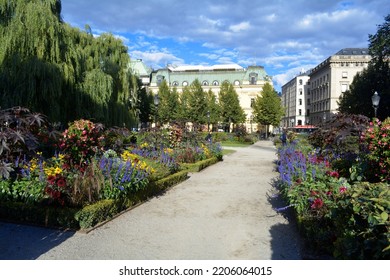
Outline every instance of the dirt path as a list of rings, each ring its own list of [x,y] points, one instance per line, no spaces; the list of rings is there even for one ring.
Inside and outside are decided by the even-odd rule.
[[[193,260],[236,259],[301,259],[299,239],[294,225],[290,224],[284,217],[274,211],[269,198],[272,191],[271,181],[278,175],[274,171],[275,149],[270,141],[261,141],[247,148],[236,148],[236,152],[223,158],[224,160],[198,173],[191,174],[188,180],[174,187],[164,194],[151,200],[111,221],[87,234],[63,232],[31,227],[19,226],[15,229],[9,224],[0,224],[0,237],[4,236],[3,231],[12,239],[13,246],[20,248],[20,255],[24,249],[30,253],[24,258],[41,259],[171,259]],[[18,255],[12,256],[11,251],[6,249],[0,251],[0,259],[17,259]],[[45,241],[39,249],[34,242],[46,234]],[[0,242],[0,247],[7,246],[4,240]],[[28,238],[32,238],[30,245]]]

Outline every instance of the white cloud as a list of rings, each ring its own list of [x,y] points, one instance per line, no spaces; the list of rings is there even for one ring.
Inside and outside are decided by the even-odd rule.
[[[241,32],[247,30],[251,27],[249,22],[247,21],[243,22],[242,22],[238,24],[232,25],[229,27],[229,31],[230,30],[234,32]]]
[[[139,1],[117,0],[111,1],[95,0],[92,5],[90,0],[62,0],[62,13],[64,21],[74,26],[82,26],[89,24],[94,34],[100,34],[104,29],[118,35],[128,46],[132,57],[141,58],[154,67],[168,63],[185,64],[213,64],[225,61],[237,63],[245,67],[254,64],[263,65],[267,73],[280,83],[290,77],[288,73],[297,73],[299,69],[308,65],[315,65],[341,49],[348,47],[367,47],[368,34],[375,34],[378,24],[384,23],[384,18],[390,9],[390,2],[386,0],[333,0],[323,1],[301,0],[297,1],[283,0],[277,1],[257,0],[249,1],[203,0],[192,1],[172,0],[147,0]]]
[[[175,64],[179,65],[184,63],[183,59],[177,57],[172,54],[164,52],[150,52],[134,51],[130,53],[130,55],[132,59],[142,59],[147,65],[151,65],[153,67],[164,67],[168,64]]]

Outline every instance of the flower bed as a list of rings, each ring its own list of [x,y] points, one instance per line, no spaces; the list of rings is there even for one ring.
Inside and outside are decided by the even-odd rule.
[[[188,169],[183,164],[188,163],[203,167],[223,158],[221,150],[217,144],[194,142],[189,143],[180,138],[182,144],[167,147],[157,137],[153,137],[153,142],[144,141],[138,144],[134,135],[124,129],[113,129],[105,130],[102,125],[86,120],[79,120],[69,124],[68,128],[58,137],[46,142],[51,146],[39,144],[37,135],[49,135],[50,126],[41,118],[33,127],[29,111],[12,110],[0,115],[0,122],[2,117],[13,122],[6,121],[6,126],[1,128],[0,171],[1,180],[0,185],[0,218],[42,225],[77,229],[91,227],[118,214],[122,211],[140,203],[150,197],[187,178]],[[37,140],[30,146],[28,139]],[[162,131],[154,135],[170,134]],[[24,134],[20,133],[24,128]]]
[[[354,157],[356,161],[350,168],[347,177],[342,177],[336,167],[340,166],[340,158],[329,152],[329,148],[320,150],[301,145],[300,141],[278,148],[279,159],[278,168],[280,175],[277,185],[278,190],[288,205],[275,210],[284,211],[289,208],[293,209],[296,216],[300,230],[308,245],[320,253],[330,254],[339,259],[390,259],[390,224],[389,220],[390,206],[390,187],[388,178],[388,169],[384,170],[381,167],[387,164],[387,159],[371,156],[375,154],[385,155],[389,147],[379,140],[377,136],[371,137],[372,133],[381,137],[387,137],[389,120],[386,120],[382,125],[387,131],[380,128],[369,128],[366,134],[362,133],[362,148],[360,153]],[[362,168],[368,164],[375,168],[377,176],[371,176],[373,169]],[[371,182],[363,182],[362,178],[374,178]],[[374,154],[367,153],[367,146],[369,150],[375,149]],[[375,122],[377,126],[382,124]]]

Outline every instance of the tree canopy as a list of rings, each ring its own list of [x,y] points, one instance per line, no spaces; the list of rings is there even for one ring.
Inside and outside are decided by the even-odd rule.
[[[0,102],[2,107],[22,106],[45,114],[53,121],[67,122],[81,118],[87,118],[110,125],[126,125],[130,126],[135,122],[136,108],[138,98],[137,91],[130,90],[136,86],[136,81],[132,76],[128,69],[130,58],[122,41],[108,33],[102,34],[98,37],[93,37],[90,27],[86,26],[85,31],[72,27],[62,21],[61,16],[61,0],[43,0],[39,1],[21,0],[16,1],[0,0]]]
[[[224,123],[232,123],[237,124],[245,122],[246,116],[244,111],[240,105],[237,92],[235,90],[232,84],[226,81],[221,84],[219,95],[219,101],[221,116],[221,121]]]
[[[369,117],[374,117],[374,111],[372,106],[366,106],[372,104],[371,98],[375,91],[381,96],[377,118],[384,119],[390,115],[390,69],[389,64],[390,60],[390,15],[385,17],[385,23],[378,26],[377,34],[369,35],[369,52],[372,57],[368,67],[355,76],[349,90],[342,95],[339,100],[339,111],[343,113],[356,114],[362,114]]]
[[[281,102],[281,100],[277,93],[272,86],[267,82],[262,89],[262,93],[256,97],[253,107],[254,121],[263,125],[268,125],[279,126],[281,119],[284,114],[284,111]]]

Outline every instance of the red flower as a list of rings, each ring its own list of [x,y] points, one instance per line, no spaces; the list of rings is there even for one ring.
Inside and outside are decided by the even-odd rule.
[[[339,192],[342,193],[346,192],[347,190],[348,189],[344,186],[343,186],[339,188]]]
[[[60,187],[65,187],[66,186],[66,182],[64,178],[60,178],[59,180],[58,178],[57,185]]]
[[[56,177],[52,175],[49,175],[47,179],[49,183],[49,184],[53,185],[55,183]]]
[[[313,202],[311,206],[312,209],[318,209],[322,208],[323,204],[323,202],[321,198],[316,198]]]

